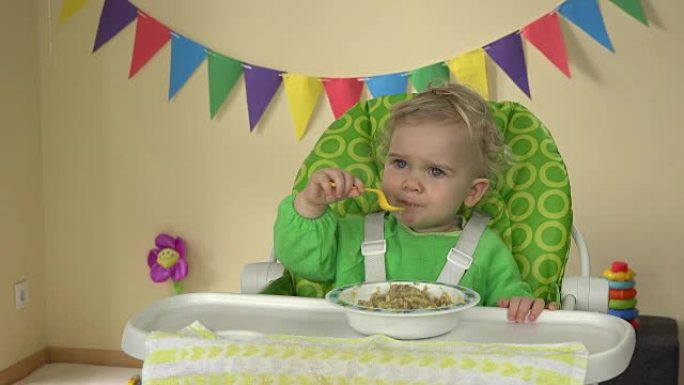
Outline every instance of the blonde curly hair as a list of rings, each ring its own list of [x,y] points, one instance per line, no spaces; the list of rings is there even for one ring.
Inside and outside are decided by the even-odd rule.
[[[509,151],[503,140],[502,134],[495,124],[492,115],[489,105],[479,94],[464,85],[452,83],[441,86],[431,87],[417,94],[411,99],[395,104],[392,108],[386,128],[382,133],[380,138],[380,148],[384,156],[387,152],[392,134],[395,128],[410,121],[431,121],[443,123],[463,124],[467,128],[470,141],[473,145],[474,163],[476,177],[489,177],[507,164]]]

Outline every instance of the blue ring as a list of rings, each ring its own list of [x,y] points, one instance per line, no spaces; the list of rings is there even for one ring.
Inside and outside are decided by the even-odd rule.
[[[609,280],[608,284],[610,289],[627,289],[632,288],[636,285],[634,280],[622,281],[615,281]]]
[[[638,316],[638,309],[634,308],[630,309],[620,310],[614,309],[610,309],[608,310],[608,314],[615,316],[627,321],[634,319]]]

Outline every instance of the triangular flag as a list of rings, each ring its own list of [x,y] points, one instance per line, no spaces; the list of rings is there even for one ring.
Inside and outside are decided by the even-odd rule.
[[[134,46],[131,64],[129,72],[129,78],[132,78],[170,39],[171,35],[169,29],[153,18],[139,11],[137,20]]]
[[[105,0],[100,18],[93,50],[93,53],[118,33],[136,18],[137,14],[137,9],[127,0]]]
[[[241,62],[214,52],[208,51],[208,74],[209,84],[210,106],[210,116],[212,120],[215,116],[219,109],[242,74],[243,70]]]
[[[484,47],[484,49],[487,53],[497,64],[525,94],[531,98],[528,80],[526,65],[520,36],[518,32],[514,32]]]
[[[597,0],[568,0],[559,6],[558,12],[580,28],[605,47],[611,51],[614,51],[612,43],[609,37],[598,5]]]
[[[648,27],[649,24],[640,0],[610,0],[615,4],[636,19]]]
[[[408,77],[405,73],[395,73],[393,74],[388,74],[375,76],[368,78],[366,82],[371,94],[374,98],[383,96],[407,93]]]
[[[63,0],[62,7],[58,21],[61,23],[65,21],[72,16],[78,11],[86,4],[88,0]]]
[[[430,86],[438,86],[443,85],[449,82],[449,70],[447,66],[446,67],[442,61],[434,64],[422,67],[413,71],[411,77],[411,81],[416,91],[420,92],[426,89]]]
[[[557,14],[552,12],[523,27],[520,31],[523,36],[538,49],[559,69],[568,77],[571,76],[566,52]]]
[[[467,86],[479,93],[484,99],[489,100],[489,95],[488,82],[487,78],[485,53],[483,49],[479,48],[447,61],[448,66],[458,82]]]
[[[175,33],[172,34],[170,73],[170,85],[168,97],[170,101],[178,91],[186,82],[192,74],[203,61],[206,56],[206,51],[204,47],[189,39]]]
[[[283,74],[283,83],[286,93],[290,110],[298,140],[301,140],[305,132],[314,109],[318,103],[323,88],[319,78],[295,74]]]
[[[364,83],[356,78],[328,78],[323,81],[323,84],[335,119],[337,119],[341,116],[359,101],[363,89]]]
[[[282,81],[281,72],[267,68],[259,67],[255,65],[248,65],[245,70],[245,80],[247,99],[250,127],[250,131],[253,131],[257,123],[258,123]]]

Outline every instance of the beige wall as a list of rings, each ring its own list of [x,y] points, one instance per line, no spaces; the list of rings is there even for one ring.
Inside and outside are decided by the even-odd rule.
[[[44,347],[46,342],[44,323],[45,319],[44,262],[44,237],[42,179],[42,163],[40,131],[39,69],[36,2],[0,0],[0,116],[0,232],[0,342],[0,370]],[[29,286],[29,308],[15,310],[14,283],[28,278]]]
[[[324,100],[304,140],[296,142],[282,88],[255,133],[249,133],[242,79],[215,122],[208,119],[207,70],[204,64],[170,104],[166,101],[170,47],[166,47],[131,82],[127,78],[134,32],[132,25],[94,55],[90,54],[102,1],[91,2],[65,25],[49,26],[46,1],[40,1],[40,53],[43,78],[42,109],[46,231],[47,339],[50,346],[117,349],[125,321],[135,312],[171,292],[170,286],[150,283],[144,258],[157,232],[168,231],[188,239],[191,272],[186,284],[188,291],[237,291],[240,268],[247,262],[263,260],[269,249],[272,225],[278,200],[287,193],[297,167],[332,116]],[[595,274],[615,259],[628,260],[637,273],[641,313],[674,317],[684,326],[680,247],[676,242],[684,236],[678,223],[684,214],[681,146],[684,140],[676,99],[684,85],[681,73],[684,6],[679,0],[644,0],[653,25],[647,29],[606,0],[600,2],[617,53],[610,53],[573,26],[563,22],[574,77],[569,81],[530,45],[526,46],[533,100],[527,99],[498,68],[492,67],[494,97],[522,101],[550,126],[571,172],[576,218],[592,252]],[[176,30],[224,54],[261,65],[313,75],[346,76],[384,73],[415,68],[468,51],[526,24],[558,4],[557,0],[495,1],[378,1],[312,2],[303,0],[226,2],[218,0],[195,2],[175,0],[136,0],[136,4]],[[38,156],[35,143],[26,146]]]

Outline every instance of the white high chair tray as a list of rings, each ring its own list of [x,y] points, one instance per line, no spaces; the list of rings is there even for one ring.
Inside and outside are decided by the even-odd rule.
[[[348,326],[343,310],[321,299],[281,296],[220,293],[197,293],[174,296],[156,302],[129,320],[123,333],[122,350],[129,355],[142,360],[146,355],[145,339],[151,330],[177,331],[197,320],[210,329],[224,336],[243,337],[256,336],[262,334],[283,334],[307,336],[344,337],[355,338],[363,337]],[[485,343],[514,343],[521,344],[582,342],[590,352],[585,383],[595,383],[613,378],[625,370],[631,358],[635,344],[635,334],[633,329],[626,321],[605,314],[579,311],[545,311],[534,324],[517,324],[506,321],[506,309],[477,307],[463,312],[459,325],[453,331],[432,340],[454,340]]]

